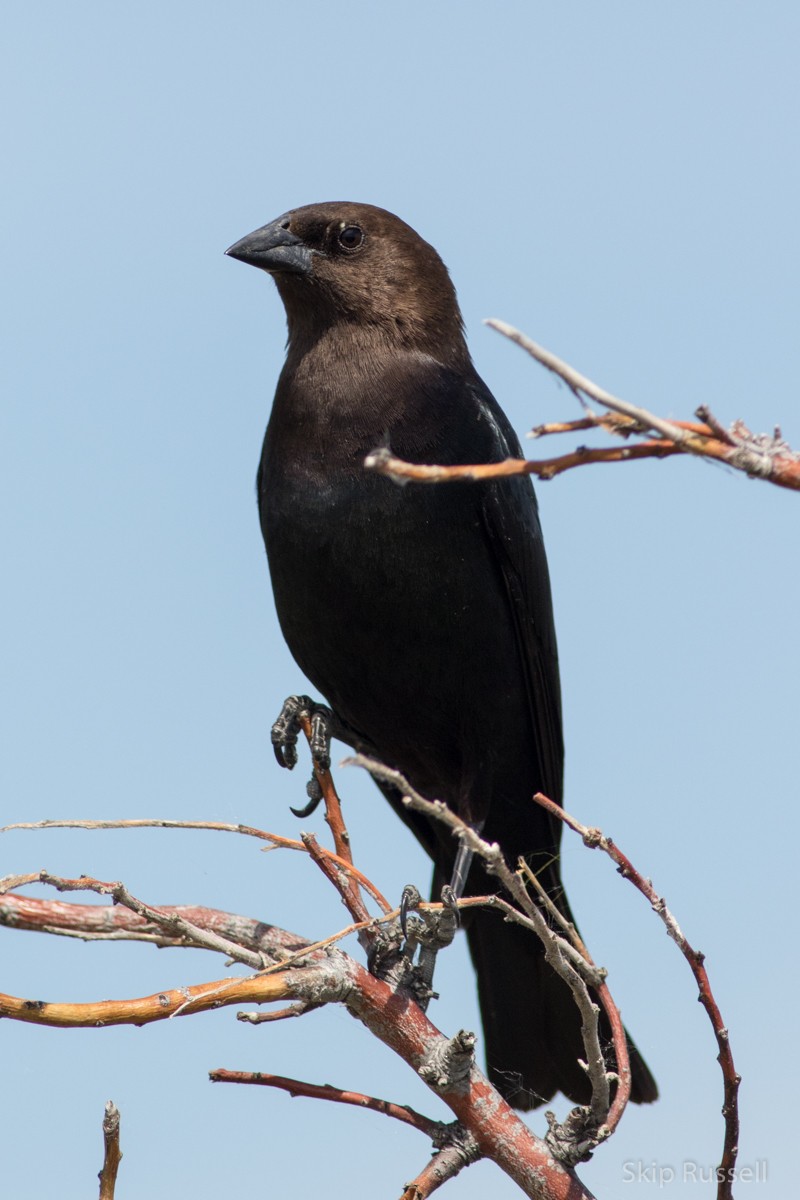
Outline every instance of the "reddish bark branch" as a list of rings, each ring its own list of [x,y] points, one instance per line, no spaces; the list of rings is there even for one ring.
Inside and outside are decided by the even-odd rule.
[[[350,1105],[375,1111],[409,1125],[434,1141],[446,1126],[417,1112],[409,1106],[400,1105],[361,1093],[336,1088],[330,1085],[318,1085],[286,1077],[259,1072],[233,1071],[221,1068],[210,1072],[208,1077],[214,1082],[259,1085],[283,1090],[289,1093],[293,1098],[299,1096]]]
[[[142,918],[165,930],[170,935],[185,944],[220,952],[255,969],[263,967],[264,961],[261,955],[213,932],[195,925],[179,913],[145,904],[130,893],[124,884],[119,881],[108,882],[85,876],[74,879],[59,877],[43,871],[40,875],[40,881],[62,891],[92,891],[98,894],[111,896],[115,904],[121,904]]]
[[[247,1072],[218,1069],[208,1073],[212,1082],[217,1082],[265,1086],[284,1090],[294,1097],[305,1097],[349,1105],[377,1112],[397,1120],[417,1130],[430,1139],[436,1147],[436,1152],[416,1178],[405,1186],[402,1200],[424,1200],[467,1165],[481,1157],[474,1139],[457,1123],[447,1125],[419,1113],[409,1106],[400,1105],[361,1093],[336,1088],[330,1085],[317,1085],[295,1079],[258,1072]]]
[[[433,1156],[418,1175],[406,1185],[401,1200],[424,1200],[450,1179],[454,1177],[465,1167],[478,1160],[481,1156],[471,1139],[467,1138],[444,1146]]]
[[[314,774],[324,799],[326,819],[332,834],[336,853],[341,860],[353,865],[350,837],[344,822],[341,806],[330,769],[321,767],[315,759],[313,764]],[[356,880],[352,873],[334,877],[326,868],[318,852],[318,846],[314,838],[312,846],[304,836],[303,841],[318,864],[340,892],[343,901],[354,921],[365,921],[370,919]],[[300,725],[310,747],[312,738],[311,717],[303,712],[300,716]],[[390,911],[387,903],[384,912]]]
[[[367,926],[370,921],[370,915],[365,906],[357,885],[352,877],[348,877],[324,851],[313,834],[302,833],[301,838],[311,857],[340,894],[342,901],[355,922]],[[387,906],[386,912],[391,911]]]
[[[187,944],[180,935],[170,935],[153,922],[122,906],[84,905],[61,901],[9,895],[0,898],[0,926],[75,937],[87,940],[142,940],[162,946],[178,946]],[[193,924],[213,932],[278,961],[310,946],[307,941],[276,926],[243,916],[200,906],[162,905],[161,909],[180,915]],[[37,872],[27,881],[38,882],[40,877]]]

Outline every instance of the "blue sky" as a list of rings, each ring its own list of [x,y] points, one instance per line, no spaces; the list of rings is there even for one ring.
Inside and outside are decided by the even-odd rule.
[[[2,818],[159,816],[243,821],[292,835],[303,783],[274,766],[267,730],[284,696],[303,687],[276,624],[254,504],[254,472],[284,345],[283,313],[270,280],[222,257],[228,244],[295,204],[357,199],[395,210],[441,251],[458,288],[475,361],[517,428],[578,415],[570,394],[480,321],[502,316],[617,394],[666,415],[688,418],[699,403],[800,444],[793,373],[800,313],[797,7],[787,3],[634,4],[304,4],[11,4],[0,49],[2,108],[3,401],[0,411],[2,518]],[[580,470],[538,488],[553,578],[565,698],[568,807],[607,830],[654,881],[707,961],[743,1077],[741,1163],[768,1162],[768,1184],[741,1185],[740,1196],[787,1195],[797,1056],[790,1015],[796,978],[789,921],[797,847],[798,499],[701,462],[672,461]],[[423,1138],[374,1115],[205,1082],[208,1068],[260,1069],[361,1089],[443,1116],[427,1090],[339,1010],[251,1030],[227,1011],[141,1030],[61,1032],[2,1023],[5,1090],[3,1176],[8,1195],[84,1197],[100,1167],[102,1104],[111,1096],[122,1110],[124,1153],[118,1196],[216,1195],[231,1182],[310,1195],[333,1177],[353,1200],[396,1195],[428,1157]],[[713,1166],[721,1149],[721,1088],[713,1041],[687,969],[646,907],[601,859],[568,840],[564,855],[572,908],[663,1091],[658,1107],[629,1113],[617,1137],[582,1172],[598,1196],[651,1195],[656,1183],[625,1184],[625,1163]],[[149,902],[203,902],[323,937],[345,923],[342,909],[305,861],[209,834],[52,832],[3,834],[0,874],[39,869],[120,879]],[[221,962],[203,954],[80,942],[2,933],[3,990],[30,997],[75,1000],[134,995],[222,976]],[[428,863],[367,781],[348,771],[339,775],[359,864],[392,896],[411,878],[426,887]],[[478,1024],[471,971],[462,945],[445,955],[433,1017],[447,1033]],[[452,1197],[515,1196],[511,1183],[485,1163],[448,1185]],[[665,1195],[698,1196],[698,1184],[676,1181]]]

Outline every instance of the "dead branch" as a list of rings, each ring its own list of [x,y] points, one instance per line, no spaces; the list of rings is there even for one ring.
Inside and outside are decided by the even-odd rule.
[[[735,1070],[728,1031],[715,1000],[704,964],[705,955],[691,946],[664,900],[655,890],[651,882],[642,876],[623,852],[597,828],[585,826],[546,796],[538,793],[533,797],[537,803],[579,835],[587,847],[601,849],[612,859],[621,875],[632,883],[644,896],[665,925],[668,933],[688,962],[699,988],[698,998],[706,1011],[713,1028],[718,1048],[718,1061],[723,1075],[724,1101],[722,1111],[725,1123],[723,1154],[717,1174],[718,1183],[717,1200],[731,1200],[739,1137],[738,1090],[741,1078]]]
[[[211,1082],[218,1082],[264,1086],[286,1091],[294,1098],[299,1096],[345,1104],[371,1110],[393,1118],[416,1129],[434,1141],[449,1127],[442,1123],[417,1112],[409,1106],[400,1105],[361,1093],[336,1088],[330,1085],[317,1085],[286,1077],[259,1072],[246,1072],[217,1069],[208,1073]]]
[[[114,1200],[117,1175],[122,1155],[119,1142],[120,1132],[120,1113],[112,1101],[106,1103],[103,1124],[104,1148],[104,1162],[99,1177],[100,1183],[99,1200]]]

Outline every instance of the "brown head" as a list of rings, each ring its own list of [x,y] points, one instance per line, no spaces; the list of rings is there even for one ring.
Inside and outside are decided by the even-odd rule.
[[[378,335],[383,343],[429,353],[454,364],[468,359],[455,291],[446,268],[436,251],[402,220],[381,208],[349,202],[327,202],[294,209],[238,241],[225,252],[230,256],[263,269],[274,277],[287,313],[290,347],[316,340],[333,326],[346,326]]]

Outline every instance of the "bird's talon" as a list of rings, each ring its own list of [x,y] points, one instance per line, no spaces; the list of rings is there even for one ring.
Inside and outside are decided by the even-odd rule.
[[[306,792],[309,798],[309,803],[302,808],[298,809],[290,806],[290,810],[293,815],[301,819],[305,818],[313,814],[323,797],[323,791],[315,775],[313,775],[306,785]]]
[[[291,770],[296,765],[298,758],[296,746],[300,729],[300,719],[304,713],[308,713],[313,708],[313,703],[307,696],[290,696],[285,700],[280,713],[272,726],[271,739],[276,758],[279,765]]]
[[[271,730],[271,739],[276,759],[280,766],[292,770],[298,761],[297,743],[304,718],[309,718],[311,725],[310,747],[315,770],[328,770],[330,766],[330,749],[332,716],[331,709],[316,703],[307,695],[295,695],[287,698]],[[310,803],[301,809],[289,808],[293,814],[301,818],[311,815],[322,798],[322,791],[316,779],[313,775],[307,789]]]
[[[404,887],[402,894],[399,911],[399,921],[404,940],[408,938],[408,917],[409,913],[415,911],[420,904],[421,898],[419,891],[414,884],[409,884]]]
[[[441,901],[446,912],[450,913],[455,922],[456,929],[460,926],[461,922],[458,904],[458,897],[453,888],[449,885],[443,885],[441,892]]]

